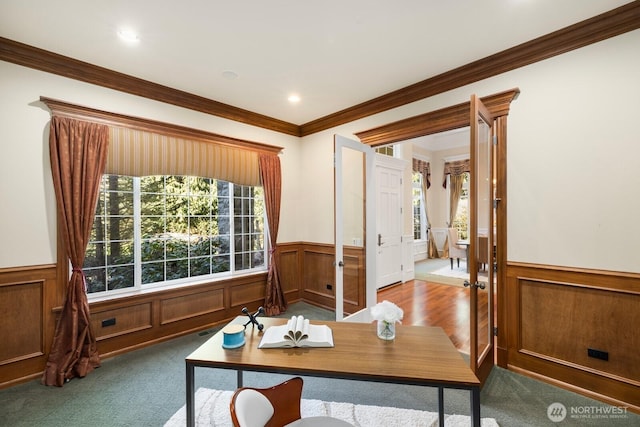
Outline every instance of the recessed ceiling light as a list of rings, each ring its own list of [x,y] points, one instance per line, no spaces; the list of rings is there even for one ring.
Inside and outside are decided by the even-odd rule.
[[[133,30],[127,29],[120,29],[118,32],[118,36],[124,41],[128,43],[136,43],[140,40],[138,36]]]
[[[300,102],[301,99],[299,95],[295,94],[293,94],[288,97],[288,101],[291,103],[295,103],[293,104]]]
[[[235,72],[231,70],[226,70],[222,72],[222,76],[226,79],[231,80],[235,80],[237,77],[238,79],[238,74]]]

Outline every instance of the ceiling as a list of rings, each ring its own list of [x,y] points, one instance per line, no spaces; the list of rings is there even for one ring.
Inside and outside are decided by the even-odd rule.
[[[455,0],[405,0],[398,2],[387,0],[242,0],[230,1],[208,0],[110,0],[101,2],[82,0],[0,0],[0,36],[9,39],[277,119],[300,125],[415,83],[626,4],[629,0]],[[134,43],[123,42],[116,33],[123,28],[135,31],[140,39]],[[302,99],[295,105],[286,99],[295,92]]]

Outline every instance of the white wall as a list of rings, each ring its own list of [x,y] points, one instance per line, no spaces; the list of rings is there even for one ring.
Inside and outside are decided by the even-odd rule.
[[[302,157],[305,185],[309,198],[305,208],[312,227],[302,224],[300,240],[332,242],[333,219],[331,190],[332,174],[331,161],[332,133],[346,136],[404,118],[467,101],[472,93],[484,96],[517,87],[522,91],[519,98],[512,103],[508,126],[508,260],[543,264],[633,272],[640,272],[640,251],[636,248],[640,237],[640,225],[637,219],[640,211],[638,160],[640,156],[640,129],[638,125],[640,90],[640,56],[637,52],[640,41],[640,29],[632,32],[544,61],[402,107],[303,138]]]
[[[640,129],[637,125],[639,115],[640,77],[640,29],[630,33],[464,87],[303,138],[300,145],[296,138],[59,77],[6,63],[0,62],[0,214],[0,268],[51,263],[55,261],[55,212],[46,140],[49,114],[37,101],[41,95],[100,109],[183,125],[231,136],[283,146],[283,201],[279,241],[333,242],[333,133],[349,137],[358,132],[411,116],[467,101],[472,92],[484,96],[519,86],[522,95],[513,103],[509,119],[508,142],[508,260],[513,261],[635,272],[640,272],[640,253],[637,249],[640,233],[637,215],[640,210],[638,162],[640,155]]]
[[[161,121],[268,144],[285,147],[281,156],[283,180],[283,195],[278,241],[294,241],[298,239],[299,206],[298,195],[302,193],[299,165],[299,138],[285,135],[107,89],[87,84],[0,61],[0,176],[0,268],[47,264],[56,262],[56,230],[55,197],[53,192],[48,147],[48,129],[50,114],[45,105],[39,102],[40,95],[98,109]]]

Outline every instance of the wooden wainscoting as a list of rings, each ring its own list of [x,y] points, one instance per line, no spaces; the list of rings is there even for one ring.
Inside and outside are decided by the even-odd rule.
[[[264,302],[266,281],[266,273],[258,273],[226,280],[90,303],[91,321],[98,343],[98,351],[101,357],[105,358],[214,326],[240,314],[243,306],[255,311]],[[44,369],[64,296],[63,281],[57,281],[56,265],[4,269],[0,270],[0,333],[4,341],[0,348],[0,389],[41,376]]]
[[[317,243],[299,242],[277,245],[280,258],[280,269],[282,286],[289,301],[302,300],[315,305],[331,309],[335,308],[335,269],[334,265],[335,251],[334,245]],[[349,246],[344,248],[344,313],[354,313],[365,306],[365,265],[364,248]]]
[[[622,273],[515,263],[509,263],[507,270],[507,318],[508,362],[509,368],[617,405],[628,406],[636,412],[640,410],[640,334],[638,330],[640,323],[640,274]]]
[[[52,342],[55,325],[55,317],[51,309],[60,302],[60,295],[56,289],[56,270],[54,265],[34,266],[36,267],[0,269],[0,336],[2,340],[0,347],[0,387],[12,385],[32,377],[34,373],[41,374],[46,364],[46,357]]]
[[[242,306],[254,311],[264,303],[267,273],[259,273],[229,279],[172,289],[141,293],[136,295],[90,303],[91,321],[98,343],[98,353],[105,358],[205,329],[227,321],[241,313]],[[0,389],[40,376],[45,367],[56,324],[64,299],[66,282],[56,278],[67,273],[65,268],[59,269],[54,265],[0,269],[0,336],[4,337],[0,352]],[[322,307],[333,308],[335,303],[334,245],[295,242],[278,245],[276,253],[280,265],[279,274],[286,301],[291,302],[302,300]],[[344,261],[344,311],[351,314],[365,306],[364,252],[362,248],[346,247]]]
[[[243,306],[253,311],[263,304],[266,284],[266,273],[259,273],[230,279],[144,294],[90,304],[91,318],[98,343],[98,351],[102,357],[108,357],[176,337],[201,330],[226,321],[240,314]]]

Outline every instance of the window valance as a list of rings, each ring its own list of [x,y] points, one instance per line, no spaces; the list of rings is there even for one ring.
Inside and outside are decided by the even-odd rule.
[[[455,161],[445,162],[444,166],[443,179],[443,188],[447,188],[446,181],[447,183],[447,175],[460,175],[466,172],[471,172],[470,163],[470,159],[466,159],[460,160]]]
[[[214,178],[243,185],[260,186],[258,152],[207,142],[192,140],[127,128],[109,127],[109,147],[105,173],[132,176],[165,175],[187,175]]]
[[[430,169],[430,163],[419,159],[413,158],[412,161],[412,168],[414,172],[419,172],[423,177],[423,179],[426,184],[426,188],[429,189],[431,184],[430,179],[431,174]]]
[[[156,175],[192,175],[219,179],[243,185],[260,185],[259,154],[278,154],[283,148],[256,142],[243,140],[171,124],[98,110],[48,98],[43,97],[39,99],[48,106],[53,116],[66,117],[107,125],[109,129],[109,148],[105,173],[133,176]]]

